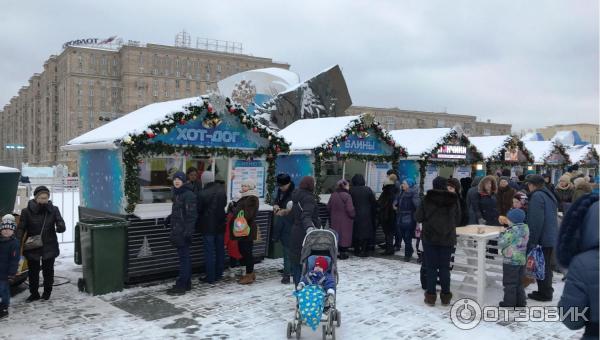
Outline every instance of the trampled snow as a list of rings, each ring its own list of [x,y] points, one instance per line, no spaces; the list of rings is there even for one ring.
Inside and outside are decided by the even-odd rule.
[[[524,145],[532,156],[533,156],[535,164],[543,164],[545,158],[549,156],[554,150],[555,147],[553,141],[523,141]]]
[[[471,144],[475,146],[478,151],[483,155],[484,159],[488,159],[494,155],[498,154],[508,140],[513,138],[509,135],[501,135],[499,136],[491,136],[473,137],[469,137]]]
[[[340,117],[333,117],[310,119],[304,119],[298,120],[283,129],[279,131],[279,135],[283,137],[286,141],[291,143],[291,150],[310,150],[322,145],[330,139],[341,135],[354,119],[355,121],[360,116],[342,116]]]
[[[42,338],[47,339],[157,339],[180,338],[221,339],[285,339],[286,324],[293,318],[295,300],[292,295],[293,285],[281,285],[278,270],[282,267],[281,259],[266,259],[255,267],[257,281],[251,285],[239,285],[230,277],[215,285],[199,284],[196,274],[193,278],[193,290],[183,296],[173,297],[164,293],[173,284],[173,280],[157,281],[130,287],[123,291],[94,297],[77,291],[77,281],[82,275],[82,267],[73,263],[73,244],[61,244],[61,255],[56,261],[55,286],[50,300],[24,303],[28,293],[26,289],[12,298],[9,318],[0,320],[0,339]],[[336,331],[337,339],[351,340],[392,339],[579,339],[583,331],[571,331],[559,322],[482,322],[473,330],[463,331],[454,326],[450,319],[450,306],[441,306],[438,299],[436,307],[428,307],[423,302],[423,292],[419,283],[420,264],[400,261],[401,255],[384,258],[352,258],[338,262],[340,276],[337,291],[337,305],[342,314],[342,324]],[[555,274],[553,281],[554,301],[546,303],[527,302],[531,306],[556,306],[563,290],[562,274]],[[487,288],[486,305],[496,305],[502,294],[502,288],[496,285]],[[322,339],[320,327],[316,333],[303,326],[301,339]],[[533,284],[526,291],[530,292],[536,288]]]
[[[409,156],[420,156],[424,153],[430,152],[438,143],[442,141],[444,137],[448,135],[453,130],[450,128],[434,128],[430,129],[405,129],[389,131],[396,144],[403,146],[406,150]]]

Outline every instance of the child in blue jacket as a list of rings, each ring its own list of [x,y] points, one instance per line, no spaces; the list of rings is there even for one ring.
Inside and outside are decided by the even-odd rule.
[[[14,216],[7,214],[2,219],[0,226],[0,319],[4,318],[8,316],[8,308],[10,300],[10,287],[8,279],[16,274],[19,260],[18,242],[14,235],[16,224]]]

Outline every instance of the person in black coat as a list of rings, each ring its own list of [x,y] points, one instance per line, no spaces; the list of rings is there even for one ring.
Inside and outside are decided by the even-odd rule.
[[[482,177],[476,176],[471,183],[471,187],[467,191],[465,199],[466,200],[467,216],[467,224],[477,224],[479,216],[479,198],[480,198],[478,186],[480,181],[481,181]]]
[[[382,192],[377,201],[378,203],[378,224],[381,226],[385,236],[385,250],[384,255],[394,255],[394,239],[396,228],[396,213],[394,205],[396,197],[397,190],[395,181],[388,179],[384,182]]]
[[[241,197],[234,205],[233,210],[233,215],[236,220],[232,223],[232,229],[231,231],[232,239],[237,240],[240,253],[242,256],[242,261],[246,268],[246,273],[238,281],[239,284],[252,284],[256,279],[256,275],[254,271],[254,267],[253,248],[254,242],[258,237],[258,225],[256,221],[259,208],[259,204],[258,193],[256,189],[256,183],[252,180],[243,180],[240,193]],[[236,236],[234,229],[238,215],[243,216],[250,229],[249,233],[245,236]]]
[[[451,255],[456,242],[456,228],[460,223],[461,215],[457,193],[447,191],[448,183],[446,179],[438,176],[433,180],[433,189],[428,191],[416,213],[416,220],[422,223],[422,237],[424,249],[424,265],[426,269],[426,281],[425,304],[435,306],[436,297],[436,283],[439,276],[441,288],[440,298],[443,305],[448,305],[452,297],[450,290],[450,265]]]
[[[478,224],[483,224],[493,226],[499,226],[500,224],[498,221],[499,213],[497,205],[497,200],[496,196],[498,189],[496,180],[494,176],[486,176],[478,183],[479,199],[479,205],[477,213],[478,218],[477,220]]]
[[[28,275],[30,296],[25,301],[30,302],[41,299],[38,291],[39,285],[39,272],[41,267],[44,278],[44,291],[41,297],[45,300],[49,299],[52,291],[54,276],[54,264],[56,257],[60,255],[57,233],[63,233],[66,229],[65,223],[58,208],[54,206],[49,199],[50,195],[49,189],[44,186],[39,186],[34,191],[34,199],[30,200],[26,208],[22,209],[18,228],[17,229],[17,240],[22,240],[25,236],[25,243],[28,238],[38,235],[41,235],[43,247],[27,250],[24,245],[24,255],[28,261],[29,270]]]
[[[170,224],[171,229],[169,237],[172,244],[176,247],[179,260],[179,276],[174,286],[166,292],[170,295],[183,295],[186,291],[191,290],[191,258],[190,251],[192,240],[192,236],[194,231],[197,218],[197,199],[190,186],[184,184],[187,176],[182,172],[176,172],[173,177],[172,213],[167,219],[167,224]]]
[[[374,232],[377,209],[377,201],[371,188],[366,186],[364,176],[360,174],[357,174],[352,177],[350,192],[356,213],[353,226],[353,237],[356,241],[355,252],[356,256],[364,257],[368,256],[367,248],[369,242],[372,238]]]
[[[317,228],[321,226],[320,217],[319,219],[317,204],[314,194],[315,184],[315,179],[310,176],[304,176],[301,181],[298,189],[295,190],[292,195],[292,209],[291,214],[293,218],[293,223],[291,233],[290,242],[289,259],[294,285],[297,286],[300,281],[302,273],[301,254],[302,248],[302,244],[307,232],[313,228]]]
[[[8,309],[10,302],[10,286],[9,279],[17,273],[19,260],[19,244],[14,235],[16,227],[15,219],[12,214],[8,214],[2,217],[2,221],[0,225],[0,319],[7,317],[9,314]]]
[[[224,269],[224,238],[226,219],[225,209],[227,205],[227,198],[226,191],[222,183],[215,182],[214,175],[211,171],[205,171],[201,177],[203,188],[198,194],[198,218],[197,225],[202,236],[204,253],[205,269],[206,276],[199,279],[203,282],[212,283],[222,278]]]
[[[293,221],[291,214],[291,207],[288,209],[288,204],[292,199],[292,194],[295,190],[295,186],[288,174],[282,173],[277,175],[276,179],[277,187],[277,192],[274,199],[273,210],[273,242],[280,241],[283,249],[283,270],[281,282],[283,284],[289,284],[290,280],[291,272],[289,260],[289,251],[291,232]]]

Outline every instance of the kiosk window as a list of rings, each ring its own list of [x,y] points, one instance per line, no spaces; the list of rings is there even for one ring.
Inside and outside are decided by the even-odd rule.
[[[147,158],[139,165],[140,171],[138,179],[140,187],[140,203],[163,203],[171,201],[171,195],[172,177],[177,171],[181,171],[183,163],[181,159],[163,157],[165,158]]]
[[[327,161],[323,161],[321,168],[321,175],[322,181],[321,190],[320,194],[330,194],[334,192],[336,187],[337,182],[342,179],[344,162],[335,160],[331,160]]]
[[[360,174],[364,176],[366,182],[366,165],[364,161],[359,161],[352,159],[348,159],[345,163],[345,176],[344,176],[350,183],[351,181],[353,176],[357,174]]]

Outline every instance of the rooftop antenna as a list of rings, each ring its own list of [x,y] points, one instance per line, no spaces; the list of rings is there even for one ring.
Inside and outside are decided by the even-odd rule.
[[[175,47],[191,48],[191,37],[189,33],[185,31],[185,29],[176,34],[175,41]]]

